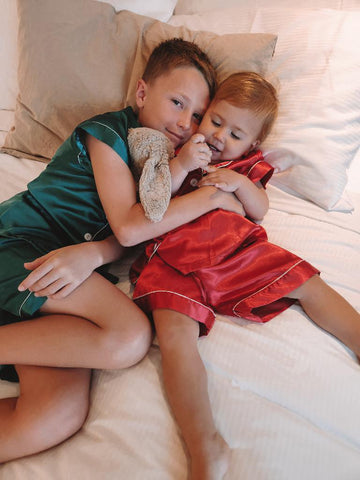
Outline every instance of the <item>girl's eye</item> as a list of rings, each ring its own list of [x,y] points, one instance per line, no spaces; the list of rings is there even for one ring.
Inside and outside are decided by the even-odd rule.
[[[231,134],[232,138],[237,139],[235,140],[240,140],[240,137],[236,134],[232,132]]]
[[[172,102],[177,106],[181,106],[182,105],[180,101],[176,99],[173,99]]]
[[[217,127],[220,127],[220,122],[213,120],[212,121],[213,125]]]

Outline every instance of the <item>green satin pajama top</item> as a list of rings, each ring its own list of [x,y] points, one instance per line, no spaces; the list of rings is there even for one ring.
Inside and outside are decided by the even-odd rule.
[[[66,141],[59,148],[45,170],[34,180],[28,184],[28,191],[17,195],[0,205],[0,235],[7,237],[25,237],[36,244],[44,242],[44,248],[50,244],[46,240],[47,230],[51,230],[53,239],[55,233],[58,243],[53,248],[81,242],[106,238],[111,232],[97,192],[91,162],[85,146],[85,134],[89,133],[115,150],[128,165],[130,164],[127,137],[128,129],[140,126],[136,116],[131,106],[123,110],[99,115],[80,124]]]

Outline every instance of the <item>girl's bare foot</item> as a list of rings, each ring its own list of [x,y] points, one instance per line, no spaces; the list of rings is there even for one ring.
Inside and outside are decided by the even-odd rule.
[[[231,450],[223,438],[216,432],[213,437],[207,439],[204,443],[192,457],[191,462],[191,480],[222,480],[224,477],[229,467]]]

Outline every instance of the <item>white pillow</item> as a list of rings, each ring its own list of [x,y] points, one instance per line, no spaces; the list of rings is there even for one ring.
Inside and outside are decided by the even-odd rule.
[[[347,181],[347,170],[360,144],[360,70],[357,38],[360,24],[360,10],[349,12],[333,10],[259,8],[255,9],[234,8],[189,16],[181,15],[172,17],[170,23],[177,25],[184,23],[190,28],[213,30],[220,34],[240,32],[275,33],[279,37],[271,66],[272,78],[279,90],[280,106],[279,118],[273,131],[263,145],[267,158],[279,172],[272,178],[272,183],[290,192],[310,200],[328,210],[350,211],[352,206],[343,194]]]
[[[297,2],[293,0],[264,0],[182,0],[178,0],[174,13],[177,15],[184,14],[188,15],[190,14],[207,12],[213,10],[218,10],[231,7],[254,8],[262,7],[283,8],[298,8]],[[321,8],[342,9],[347,10],[360,8],[359,0],[301,0],[301,8]]]
[[[165,22],[167,22],[172,15],[176,4],[178,0],[153,0],[149,1],[139,0],[96,0],[102,2],[111,4],[115,8],[116,13],[122,10],[128,10],[138,14],[151,17],[159,20]]]

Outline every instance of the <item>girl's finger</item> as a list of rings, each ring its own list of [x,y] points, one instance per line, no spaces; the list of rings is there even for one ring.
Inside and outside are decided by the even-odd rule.
[[[192,143],[196,144],[200,143],[204,143],[205,142],[205,138],[203,134],[197,133],[191,137],[191,139]]]

